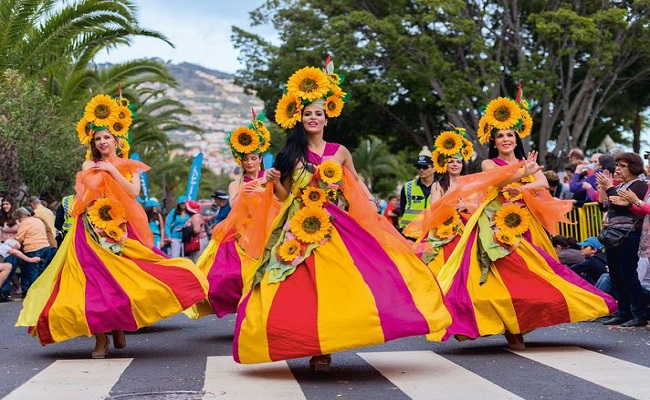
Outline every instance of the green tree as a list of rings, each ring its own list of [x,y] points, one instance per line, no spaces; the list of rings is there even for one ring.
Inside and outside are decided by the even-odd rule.
[[[592,0],[577,2],[560,1],[478,0],[380,0],[369,2],[346,0],[269,0],[251,13],[251,24],[273,23],[283,43],[277,46],[261,37],[233,27],[233,39],[245,67],[237,73],[239,82],[256,91],[270,110],[283,89],[283,82],[300,65],[321,65],[325,54],[332,53],[341,71],[347,72],[347,86],[354,96],[340,121],[346,133],[362,128],[365,133],[386,137],[392,148],[402,148],[411,141],[413,147],[432,144],[434,134],[442,130],[448,122],[472,132],[476,130],[481,109],[489,99],[499,96],[514,96],[517,81],[525,82],[527,97],[531,98],[536,126],[533,141],[543,155],[550,140],[557,141],[552,153],[558,154],[573,146],[584,147],[602,112],[626,89],[649,77],[650,0],[607,2]],[[635,71],[632,65],[646,65]],[[348,135],[343,139],[356,140]]]
[[[16,71],[6,69],[0,76],[0,159],[0,180],[3,186],[0,190],[4,191],[13,199],[20,200],[29,195],[38,195],[49,201],[60,199],[63,195],[71,193],[74,180],[74,173],[79,167],[83,159],[83,154],[69,119],[61,111],[60,100],[49,95],[46,87],[42,84],[26,78]]]

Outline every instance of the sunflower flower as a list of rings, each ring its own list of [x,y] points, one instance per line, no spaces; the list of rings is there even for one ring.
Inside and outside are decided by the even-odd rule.
[[[271,144],[271,135],[270,131],[266,127],[263,122],[259,121],[255,121],[254,126],[257,132],[262,140],[257,152],[262,153],[266,152],[269,148]]]
[[[91,124],[84,116],[78,122],[76,126],[76,130],[80,141],[84,145],[90,142],[95,131],[90,128]]]
[[[500,97],[499,98],[492,100],[488,105],[484,115],[487,119],[486,122],[490,125],[498,129],[510,129],[517,124],[517,123],[522,116],[521,110],[519,106],[515,101],[508,98]]]
[[[324,209],[313,207],[303,207],[294,215],[290,221],[290,226],[291,232],[295,235],[297,239],[304,243],[316,243],[326,238],[332,227],[329,216]]]
[[[432,160],[434,169],[436,173],[442,173],[440,174],[447,172],[447,157],[437,149],[432,153]]]
[[[301,243],[297,240],[293,239],[284,242],[279,247],[277,251],[277,256],[283,261],[289,263],[295,260],[300,254],[302,247]]]
[[[329,92],[330,80],[327,75],[320,69],[312,67],[305,67],[293,73],[288,81],[287,86],[289,92],[294,92],[299,97],[308,101],[312,101],[324,97]]]
[[[494,220],[498,231],[508,235],[515,236],[521,235],[529,229],[529,218],[525,210],[521,207],[515,204],[514,204],[504,206],[495,213]]]
[[[520,239],[518,236],[515,236],[501,231],[497,231],[495,235],[496,240],[501,243],[508,246],[513,246],[519,243]]]
[[[256,151],[260,143],[257,133],[250,129],[246,127],[239,127],[232,132],[230,138],[230,144],[232,148],[236,151],[240,153],[245,154],[251,153]]]
[[[450,207],[444,209],[445,214],[443,216],[443,221],[441,225],[442,226],[456,227],[460,222],[460,217],[456,210]]]
[[[462,139],[457,133],[450,131],[446,131],[441,133],[436,139],[434,144],[436,149],[442,154],[450,156],[459,153],[461,149],[463,144]]]
[[[327,117],[332,118],[338,117],[341,114],[344,104],[343,100],[337,96],[333,95],[328,97],[325,101],[325,107],[324,107]]]
[[[118,119],[115,119],[108,127],[110,132],[115,136],[124,137],[128,134],[128,127],[125,123]]]
[[[524,110],[521,110],[522,118],[523,119],[522,128],[519,132],[519,137],[522,138],[529,136],[532,131],[533,120],[528,111]]]
[[[88,216],[92,225],[99,229],[106,230],[113,226],[118,226],[126,221],[126,212],[123,206],[118,202],[108,198],[102,198],[95,201],[88,209]]]
[[[287,93],[277,102],[275,113],[275,121],[281,126],[286,129],[294,127],[297,122],[301,120],[301,114],[303,106],[299,97],[294,93]]]
[[[321,180],[326,184],[336,184],[340,183],[343,178],[343,171],[341,165],[336,162],[331,160],[327,160],[322,163],[317,167]]]
[[[125,138],[120,138],[118,141],[118,146],[120,153],[121,158],[128,159],[130,149],[130,145],[127,139]]]
[[[308,207],[322,207],[327,200],[327,193],[322,189],[310,186],[305,188],[301,196],[303,203]]]
[[[116,101],[107,95],[100,94],[94,97],[86,104],[84,116],[86,120],[93,123],[98,126],[109,126],[116,119],[118,105]]]
[[[511,196],[509,190],[505,190],[510,187],[516,187],[521,188],[523,184],[516,182],[514,182],[507,185],[503,188],[501,192],[503,197],[508,201],[510,202],[514,202],[522,199],[524,197],[523,196],[522,192],[514,196]]]
[[[474,153],[473,143],[470,140],[463,138],[463,147],[461,151],[462,156],[465,161],[469,161],[472,157]]]
[[[449,238],[455,234],[454,228],[451,226],[449,226],[442,225],[437,228],[436,227],[435,236],[437,237],[444,240]]]
[[[478,140],[480,144],[484,144],[488,142],[490,138],[493,128],[488,122],[488,118],[484,115],[479,121],[479,125],[477,133]]]
[[[118,225],[112,224],[111,224],[105,229],[103,229],[103,231],[108,237],[116,242],[121,242],[124,238],[126,232]]]

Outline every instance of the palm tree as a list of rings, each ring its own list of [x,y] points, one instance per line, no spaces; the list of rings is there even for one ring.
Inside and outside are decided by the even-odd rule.
[[[172,45],[161,33],[144,29],[138,26],[135,14],[135,4],[130,0],[81,0],[66,2],[59,2],[52,0],[0,0],[0,70],[8,68],[15,69],[29,76],[52,78],[63,67],[73,73],[84,70],[96,54],[102,50],[129,43],[133,36],[146,36],[161,39]]]
[[[354,158],[355,168],[366,184],[371,192],[375,184],[380,177],[388,175],[394,175],[396,164],[396,159],[391,153],[387,144],[377,137],[372,135],[367,138],[362,140],[358,147],[354,150]]]

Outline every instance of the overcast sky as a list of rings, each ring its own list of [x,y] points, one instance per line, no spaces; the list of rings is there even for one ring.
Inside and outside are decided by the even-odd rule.
[[[161,32],[168,37],[175,46],[175,49],[160,40],[147,38],[136,38],[130,47],[123,46],[100,54],[96,57],[96,62],[119,62],[146,57],[158,57],[176,62],[188,61],[210,68],[232,73],[239,68],[236,52],[233,48],[230,39],[232,25],[248,29],[249,25],[248,12],[263,4],[263,0],[137,0],[139,24],[144,28]],[[257,27],[252,31],[262,34],[268,38],[275,34],[270,25],[265,27]]]

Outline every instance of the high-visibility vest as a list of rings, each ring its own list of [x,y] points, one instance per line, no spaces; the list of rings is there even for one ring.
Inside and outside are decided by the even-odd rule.
[[[73,205],[74,195],[69,195],[64,197],[61,202],[64,212],[64,221],[62,227],[62,231],[67,233],[71,228],[73,224],[73,218],[70,214]]]
[[[424,211],[430,202],[430,195],[426,197],[421,187],[417,184],[417,180],[407,181],[404,187],[406,202],[406,204],[400,206],[402,207],[403,213],[399,221],[399,228],[402,229],[415,219],[423,211]]]

